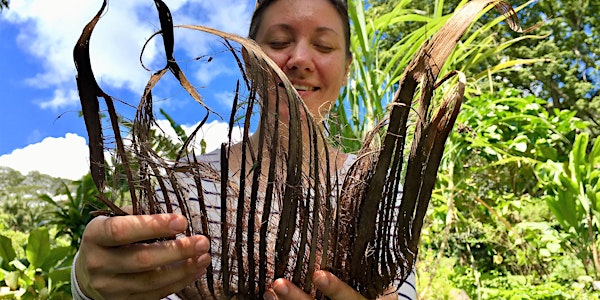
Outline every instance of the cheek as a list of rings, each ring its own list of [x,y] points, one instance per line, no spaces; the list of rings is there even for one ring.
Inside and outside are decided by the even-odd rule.
[[[336,60],[332,60],[323,64],[321,69],[328,83],[332,87],[341,87],[345,83],[346,75],[346,66],[344,62]]]
[[[285,65],[285,55],[281,53],[272,51],[264,51],[267,56],[276,63],[279,68],[283,70]]]

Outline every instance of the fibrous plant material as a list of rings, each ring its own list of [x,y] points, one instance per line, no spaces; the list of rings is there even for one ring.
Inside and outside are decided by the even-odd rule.
[[[462,101],[466,77],[455,71],[437,83],[439,71],[464,32],[480,12],[492,4],[505,14],[512,29],[520,30],[510,5],[502,1],[474,0],[461,7],[439,32],[423,45],[404,73],[386,122],[379,125],[370,136],[382,135],[382,147],[373,148],[368,138],[353,165],[345,169],[333,151],[323,151],[328,138],[308,111],[285,75],[251,40],[202,26],[174,26],[168,7],[161,0],[155,0],[167,64],[151,76],[141,97],[128,135],[122,137],[120,120],[111,97],[100,88],[93,75],[89,53],[89,42],[94,28],[106,6],[106,0],[98,13],[85,28],[74,50],[79,94],[89,139],[91,174],[103,200],[117,216],[125,214],[105,194],[112,182],[106,179],[107,167],[103,154],[110,146],[105,131],[114,139],[114,155],[127,181],[134,214],[181,213],[190,220],[186,234],[203,234],[211,239],[212,262],[205,276],[178,294],[189,299],[259,298],[277,277],[287,278],[307,292],[319,297],[311,283],[313,272],[318,269],[329,270],[367,297],[374,298],[405,280],[413,268],[417,256],[420,233],[446,140],[456,119]],[[194,152],[195,135],[213,111],[204,104],[202,97],[186,77],[174,56],[174,27],[203,31],[220,37],[238,64],[242,77],[236,88],[229,124],[229,141],[223,144],[218,154],[220,165],[214,166]],[[153,88],[170,71],[186,92],[207,111],[192,135],[185,141],[175,159],[164,158],[153,146]],[[434,91],[440,83],[456,73],[459,79],[455,90],[436,107],[431,102]],[[238,123],[243,129],[242,141],[236,144],[232,140],[232,130]],[[99,98],[103,99],[109,119],[108,128],[103,128]],[[407,139],[410,112],[416,112],[413,140]],[[260,116],[256,133],[251,139],[251,118]],[[290,121],[278,120],[283,108]],[[409,156],[405,158],[405,145],[411,143]],[[232,43],[241,45],[237,51]]]

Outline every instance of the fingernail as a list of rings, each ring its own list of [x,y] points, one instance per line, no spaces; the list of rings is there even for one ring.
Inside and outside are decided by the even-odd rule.
[[[273,285],[273,289],[277,295],[278,296],[285,296],[289,293],[288,288],[284,281],[281,279],[279,279],[275,281]]]
[[[211,260],[210,254],[206,253],[196,258],[196,265],[199,267],[203,267],[207,266],[210,262],[210,258]]]
[[[323,272],[319,271],[318,270],[315,274],[313,281],[313,282],[318,289],[326,288],[329,284],[329,278]]]
[[[176,217],[172,219],[169,223],[169,228],[176,232],[182,232],[186,229],[187,225],[187,221],[182,217],[176,216]]]
[[[207,239],[203,238],[201,238],[196,242],[195,247],[195,248],[198,253],[205,253],[209,251],[210,245]]]

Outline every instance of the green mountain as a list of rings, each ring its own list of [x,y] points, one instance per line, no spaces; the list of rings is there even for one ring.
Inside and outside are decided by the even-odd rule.
[[[54,177],[40,173],[35,171],[25,175],[11,168],[0,166],[0,229],[4,230],[9,229],[23,232],[27,232],[40,226],[44,221],[48,219],[53,208],[43,201],[38,197],[45,194],[52,197],[60,194],[64,194],[65,188],[63,183],[71,188],[72,181]]]
[[[0,203],[8,197],[33,198],[37,198],[37,195],[44,194],[55,195],[60,191],[64,191],[63,183],[71,185],[72,181],[64,179],[57,178],[34,171],[26,175],[24,175],[18,171],[8,167],[0,166]]]

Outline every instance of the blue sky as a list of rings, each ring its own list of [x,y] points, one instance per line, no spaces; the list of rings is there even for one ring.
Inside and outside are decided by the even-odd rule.
[[[82,29],[101,6],[101,0],[12,0],[9,9],[0,12],[0,104],[0,165],[14,168],[25,174],[34,170],[61,178],[78,179],[87,172],[87,136],[83,120],[79,115],[80,106],[75,83],[75,69],[72,59],[72,49]],[[113,1],[94,32],[90,45],[93,68],[97,79],[106,93],[130,103],[136,103],[151,73],[143,69],[138,60],[143,43],[159,28],[153,1],[147,0]],[[192,83],[197,86],[209,105],[227,116],[237,73],[220,42],[203,34],[186,30],[176,30],[176,57]],[[184,0],[165,0],[171,10],[175,24],[195,24],[208,26],[245,36],[255,2],[251,0],[190,1]],[[170,83],[155,89],[156,108],[163,108],[178,122],[191,127],[203,116],[197,104]],[[154,39],[142,58],[146,64],[155,69],[163,66],[159,39]],[[223,135],[224,125],[217,119],[212,119],[212,126],[216,131],[207,134],[209,146],[218,144]],[[203,55],[214,57],[210,63],[205,59],[193,59]]]

